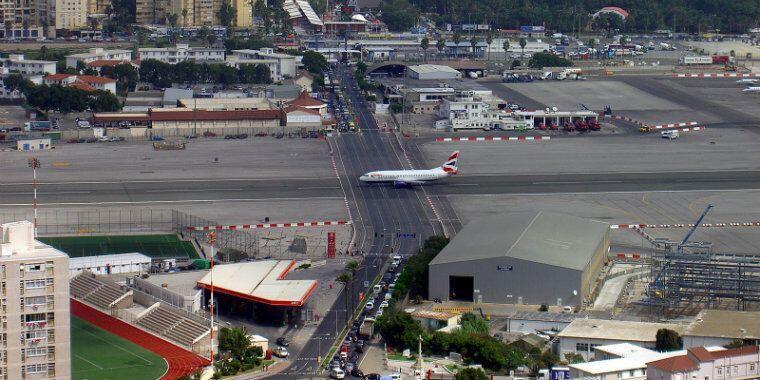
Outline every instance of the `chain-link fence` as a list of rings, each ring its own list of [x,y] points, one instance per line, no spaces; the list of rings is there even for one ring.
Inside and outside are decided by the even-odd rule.
[[[39,236],[61,236],[74,235],[79,236],[112,234],[116,233],[123,234],[170,232],[174,230],[172,210],[162,209],[105,209],[75,210],[58,209],[54,210],[38,210],[38,223],[37,227]],[[23,220],[33,220],[34,214],[32,210],[14,210],[0,212],[0,222],[4,223]]]

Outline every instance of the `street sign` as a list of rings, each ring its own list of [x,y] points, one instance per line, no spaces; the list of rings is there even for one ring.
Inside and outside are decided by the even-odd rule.
[[[328,258],[334,258],[335,256],[335,232],[328,232],[327,236],[328,238],[328,250],[327,254]]]
[[[416,238],[416,233],[398,233],[397,236],[397,238]]]

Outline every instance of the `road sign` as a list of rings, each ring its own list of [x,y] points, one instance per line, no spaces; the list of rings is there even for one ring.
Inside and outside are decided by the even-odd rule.
[[[397,238],[416,238],[416,233],[398,233],[397,236]]]
[[[328,238],[328,250],[327,254],[328,258],[334,258],[335,256],[335,232],[328,232],[327,236]]]

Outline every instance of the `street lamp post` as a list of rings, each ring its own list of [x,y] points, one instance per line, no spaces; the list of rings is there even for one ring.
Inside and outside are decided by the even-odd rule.
[[[210,302],[209,306],[210,312],[211,329],[210,334],[210,350],[211,370],[213,375],[214,369],[214,305],[214,294],[213,271],[215,250],[216,236],[216,232],[212,232],[208,235],[208,239],[207,241],[211,248],[210,269]]]
[[[33,223],[34,227],[34,236],[36,239],[38,230],[37,211],[37,178],[36,169],[40,167],[40,161],[38,157],[33,157],[28,160],[29,167],[33,169],[33,205],[34,219]]]

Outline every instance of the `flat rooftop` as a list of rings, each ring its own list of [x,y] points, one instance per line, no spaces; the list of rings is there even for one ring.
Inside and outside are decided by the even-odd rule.
[[[656,334],[659,329],[669,329],[677,332],[682,335],[686,326],[676,324],[639,322],[631,321],[611,320],[589,319],[576,319],[558,334],[559,338],[578,338],[612,340],[643,342],[651,343],[656,341]]]
[[[691,336],[723,338],[734,339],[760,339],[760,312],[752,312],[721,310],[704,310],[699,313],[695,319],[686,329],[684,335]]]
[[[198,281],[198,285],[204,288],[210,288],[212,275],[215,290],[230,295],[253,301],[275,306],[291,306],[295,307],[302,306],[317,287],[317,280],[286,280],[285,277],[295,264],[295,260],[267,260],[263,261],[239,263],[214,266],[213,270]]]

